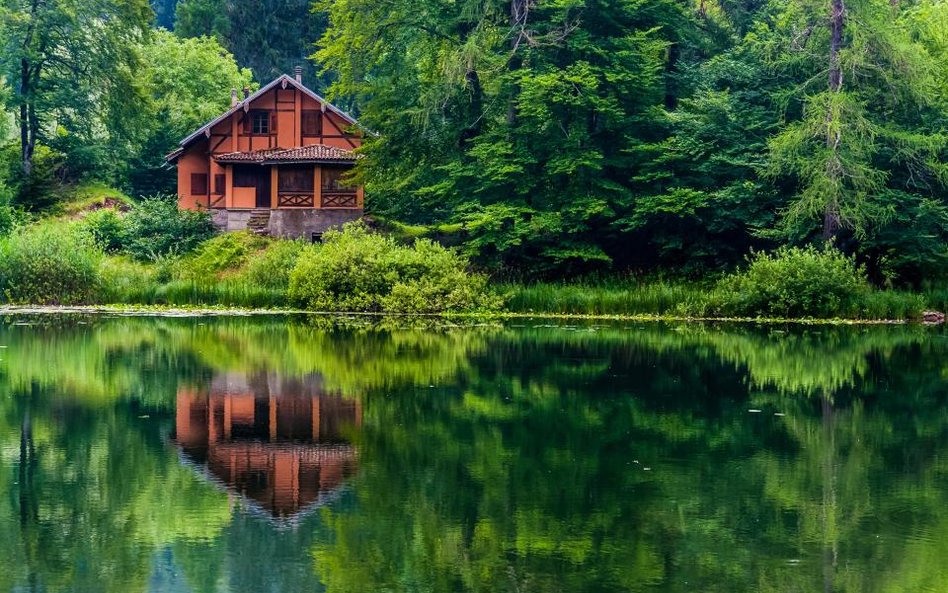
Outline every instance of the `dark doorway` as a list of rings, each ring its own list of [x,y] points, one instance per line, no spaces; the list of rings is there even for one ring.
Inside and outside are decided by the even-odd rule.
[[[256,201],[255,206],[258,208],[271,208],[271,175],[270,168],[256,165],[246,165],[234,167],[234,187],[254,187],[256,190]]]

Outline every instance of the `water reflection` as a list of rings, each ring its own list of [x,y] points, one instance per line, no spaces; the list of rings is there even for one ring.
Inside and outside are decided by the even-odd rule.
[[[332,497],[356,469],[356,451],[349,442],[353,429],[361,424],[361,405],[359,401],[325,394],[319,375],[290,378],[263,372],[251,376],[234,373],[220,373],[205,387],[182,386],[178,388],[176,402],[175,442],[180,446],[185,460],[217,482],[245,499],[251,508],[262,510],[279,519],[292,518]]]
[[[948,347],[943,330],[908,326],[874,328],[621,325],[562,327],[526,322],[524,327],[328,327],[297,318],[169,320],[125,318],[0,325],[0,533],[0,591],[234,593],[325,591],[583,593],[620,591],[766,593],[916,593],[948,590],[948,396]]]

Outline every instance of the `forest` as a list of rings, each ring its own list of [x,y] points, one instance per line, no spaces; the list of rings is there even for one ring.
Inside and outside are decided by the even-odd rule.
[[[59,0],[4,0],[0,6],[0,105],[0,200],[7,204],[2,220],[39,216],[91,195],[155,196],[174,192],[174,173],[163,160],[182,138],[228,106],[231,88],[254,88],[302,64],[306,84],[356,116],[369,133],[355,178],[366,186],[367,211],[375,223],[401,237],[424,237],[454,249],[495,280],[522,282],[636,277],[698,282],[728,274],[762,251],[818,256],[817,250],[836,249],[874,287],[918,291],[943,285],[948,245],[948,135],[948,3],[935,0],[318,0]]]

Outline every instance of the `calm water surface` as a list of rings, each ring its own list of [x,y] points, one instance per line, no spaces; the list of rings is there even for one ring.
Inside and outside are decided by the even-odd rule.
[[[171,319],[83,317],[6,317],[0,328],[0,591],[202,593],[533,592],[940,592],[948,590],[948,345],[943,329],[904,326],[832,328],[625,324],[570,326],[530,322],[505,326],[454,328],[341,327],[306,318]]]

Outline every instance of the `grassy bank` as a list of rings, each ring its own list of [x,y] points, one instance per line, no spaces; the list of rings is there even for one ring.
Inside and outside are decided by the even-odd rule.
[[[926,310],[944,311],[948,303],[948,290],[919,293],[891,290],[875,290],[862,297],[856,309],[818,315],[796,314],[783,315],[770,312],[732,312],[722,305],[722,298],[713,283],[662,281],[614,281],[601,283],[545,283],[496,285],[495,289],[505,296],[506,311],[518,314],[544,314],[589,317],[632,317],[726,319],[742,319],[759,318],[773,320],[808,319],[886,320],[920,320]]]
[[[348,313],[482,315],[541,315],[639,318],[921,320],[924,311],[948,309],[948,288],[916,292],[875,289],[855,261],[836,250],[807,247],[754,255],[744,267],[727,275],[702,281],[669,280],[622,277],[594,281],[522,284],[493,282],[457,253],[427,239],[406,239],[395,234],[372,232],[363,225],[348,226],[345,231],[328,233],[323,244],[265,238],[246,233],[216,234],[205,214],[179,211],[172,199],[154,199],[130,202],[117,199],[86,200],[54,217],[14,225],[0,240],[0,305],[90,305],[287,310]]]

